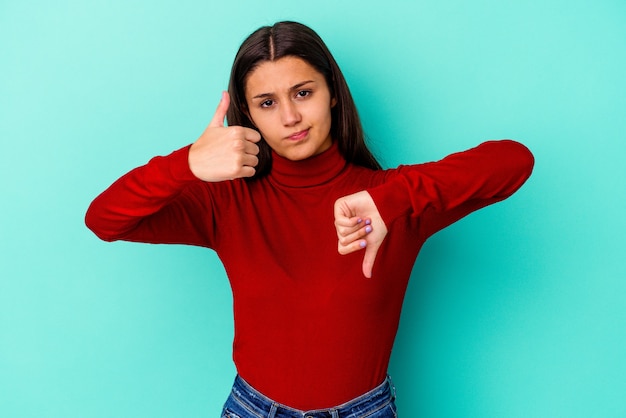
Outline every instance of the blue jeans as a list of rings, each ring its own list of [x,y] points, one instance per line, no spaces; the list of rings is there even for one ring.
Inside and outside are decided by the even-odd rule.
[[[308,411],[303,411],[287,407],[271,400],[256,390],[239,376],[237,375],[231,393],[224,406],[221,417],[226,418],[393,418],[397,417],[395,402],[395,389],[389,377],[380,385],[368,392],[344,404],[329,409]]]

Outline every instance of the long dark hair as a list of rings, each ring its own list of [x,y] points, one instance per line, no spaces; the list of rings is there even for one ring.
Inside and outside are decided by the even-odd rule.
[[[332,97],[338,102],[331,110],[331,136],[338,144],[339,151],[348,162],[376,170],[382,168],[378,162],[366,146],[363,129],[352,97],[344,77],[331,53],[320,37],[310,28],[300,23],[285,21],[257,29],[242,44],[235,58],[230,75],[229,90],[231,101],[227,114],[227,121],[230,126],[238,125],[255,129],[254,125],[247,115],[247,103],[245,97],[245,87],[248,75],[263,62],[274,61],[287,56],[295,56],[304,60],[324,76]],[[261,177],[269,173],[271,166],[271,148],[262,139],[259,143],[260,150],[259,161],[255,177]]]

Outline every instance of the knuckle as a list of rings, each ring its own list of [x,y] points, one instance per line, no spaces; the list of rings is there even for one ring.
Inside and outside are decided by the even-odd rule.
[[[231,166],[234,168],[238,168],[242,166],[243,158],[241,154],[237,153],[233,158],[231,162]]]
[[[344,247],[349,245],[350,243],[350,239],[349,241],[347,237],[342,237],[344,236],[340,237],[339,238],[339,243]]]
[[[230,172],[236,175],[237,174],[240,172],[242,165],[238,160],[237,158],[231,165],[230,168]]]
[[[244,151],[245,145],[242,140],[236,140],[232,142],[233,151],[234,150],[239,153],[243,151]]]
[[[237,137],[242,137],[244,134],[244,128],[240,126],[232,126],[231,129],[232,134]]]

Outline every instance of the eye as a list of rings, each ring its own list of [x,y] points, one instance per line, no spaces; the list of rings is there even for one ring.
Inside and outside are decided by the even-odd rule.
[[[301,90],[296,93],[296,97],[299,98],[301,98],[309,96],[312,92],[309,90]]]
[[[270,99],[268,99],[260,103],[260,107],[262,108],[266,108],[271,107],[274,103],[274,101]]]

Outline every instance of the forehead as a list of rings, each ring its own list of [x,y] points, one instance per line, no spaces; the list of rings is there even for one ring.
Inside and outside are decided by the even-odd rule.
[[[246,96],[252,96],[265,93],[276,93],[287,90],[296,85],[305,81],[325,82],[323,75],[307,62],[299,57],[287,56],[274,61],[264,61],[248,74],[245,85]]]

